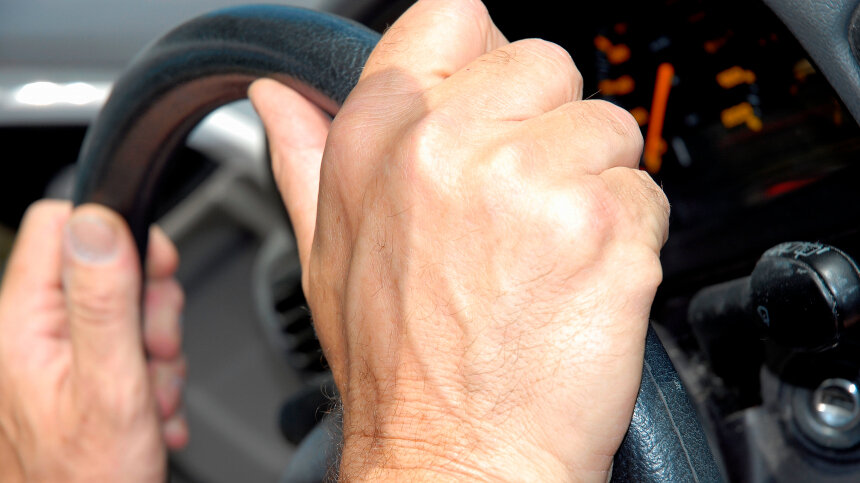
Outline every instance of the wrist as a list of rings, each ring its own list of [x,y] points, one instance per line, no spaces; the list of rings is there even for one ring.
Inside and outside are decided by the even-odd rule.
[[[345,481],[560,481],[592,479],[584,475],[578,475],[550,453],[524,443],[524,439],[514,434],[498,437],[486,431],[478,431],[470,425],[441,422],[437,419],[415,418],[398,424],[393,420],[379,421],[368,432],[354,427],[344,433],[344,444],[340,465],[340,478]],[[595,481],[606,481],[605,475],[600,475]]]

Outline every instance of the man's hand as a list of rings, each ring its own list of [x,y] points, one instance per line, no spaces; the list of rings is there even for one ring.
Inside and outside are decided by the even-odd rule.
[[[421,0],[388,30],[371,56],[356,87],[333,122],[319,167],[328,121],[293,92],[271,81],[258,81],[249,92],[266,125],[272,145],[274,169],[296,231],[308,297],[318,334],[344,402],[344,441],[341,474],[347,478],[513,479],[528,481],[575,479],[604,480],[629,423],[640,380],[648,314],[662,274],[658,256],[667,234],[668,204],[661,190],[637,168],[643,143],[637,124],[627,112],[607,102],[582,100],[582,80],[569,55],[556,45],[536,39],[508,43],[477,0]]]
[[[175,248],[161,231],[152,229],[148,254],[144,330],[140,329],[141,276],[138,255],[128,227],[118,215],[102,207],[86,206],[73,210],[67,202],[40,202],[33,205],[26,215],[4,275],[0,301],[0,481],[165,481],[165,445],[176,449],[185,445],[189,436],[186,423],[179,409],[185,365],[181,352],[179,316],[184,296],[173,275],[179,262]],[[151,358],[144,358],[144,344]]]

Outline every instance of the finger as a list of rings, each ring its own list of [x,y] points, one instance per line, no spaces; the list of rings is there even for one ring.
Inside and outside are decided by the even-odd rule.
[[[613,104],[600,100],[573,101],[538,117],[520,124],[516,129],[520,133],[509,138],[521,140],[512,146],[515,152],[525,151],[524,159],[540,158],[551,164],[550,168],[562,175],[572,173],[598,174],[605,170],[615,167],[637,168],[641,156],[643,141],[638,124],[628,112]]]
[[[629,226],[633,228],[632,236],[642,240],[657,254],[668,239],[668,234],[670,206],[664,192],[645,171],[622,167],[615,167],[602,172],[600,176],[615,195],[628,212]]]
[[[165,422],[162,431],[166,446],[171,450],[178,450],[187,446],[189,439],[189,428],[184,414],[180,411]]]
[[[393,73],[400,85],[390,87],[420,91],[434,86],[479,56],[508,42],[492,21],[484,5],[478,0],[421,0],[410,7],[386,32],[370,56],[360,79],[379,77],[391,81],[392,76],[378,75],[382,73]]]
[[[526,39],[502,46],[477,58],[430,92],[428,102],[431,106],[448,103],[464,106],[461,111],[481,119],[489,118],[500,120],[525,120],[539,115],[572,101],[582,99],[582,77],[567,51],[556,44],[538,39]]]
[[[146,263],[147,265],[146,270],[148,278],[165,278],[172,277],[178,268],[179,264],[179,257],[178,252],[175,246],[160,227],[154,225],[150,228]]]
[[[184,304],[184,293],[178,282],[174,279],[162,279],[148,282],[145,290],[144,317],[144,342],[147,352],[151,358],[167,361],[177,359],[181,354],[182,335],[181,326],[181,315]]]
[[[31,205],[25,213],[13,248],[2,276],[2,287],[0,291],[1,309],[26,314],[63,309],[63,299],[57,295],[61,286],[61,276],[63,228],[71,213],[71,204],[67,202],[43,200]],[[4,339],[28,337],[28,336],[62,338],[68,334],[63,317],[38,317],[28,319],[14,316],[0,318],[0,327]],[[30,345],[26,342],[22,347]]]
[[[71,204],[65,201],[41,200],[31,205],[25,213],[3,277],[3,290],[13,290],[17,293],[37,293],[47,288],[56,289],[60,284],[60,269],[62,261],[62,238],[63,228],[71,213]]]
[[[114,387],[122,380],[132,385],[138,384],[146,375],[140,331],[139,303],[141,276],[136,247],[128,227],[121,217],[107,208],[97,205],[85,205],[74,210],[65,230],[63,268],[63,279],[74,360],[74,368],[83,382],[91,382],[95,388]]]
[[[186,361],[182,358],[168,362],[156,361],[150,361],[150,375],[155,396],[158,406],[160,417],[165,421],[174,416],[180,409],[186,377]]]
[[[328,117],[303,97],[288,87],[269,79],[261,79],[252,84],[249,90],[249,96],[265,126],[270,145],[273,172],[287,209],[296,236],[301,264],[306,268],[314,235],[321,163],[327,135],[331,123]]]

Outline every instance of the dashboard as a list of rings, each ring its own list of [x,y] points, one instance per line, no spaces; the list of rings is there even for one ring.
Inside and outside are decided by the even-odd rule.
[[[728,216],[739,210],[760,205],[840,171],[856,159],[860,145],[857,124],[788,30],[763,4],[752,2],[715,2],[670,0],[657,3],[637,2],[603,26],[596,27],[594,72],[599,95],[629,110],[642,127],[645,144],[642,165],[661,184],[673,202],[675,231],[695,227],[702,218]]]
[[[606,5],[593,2],[578,4],[572,16],[549,2],[531,2],[530,12],[504,8],[501,16],[487,3],[502,31],[514,30],[512,37],[541,36],[567,47],[584,77],[585,97],[605,99],[629,110],[640,124],[645,144],[641,165],[663,187],[672,205],[671,236],[662,260],[669,283],[720,279],[749,267],[763,250],[789,237],[842,240],[857,215],[850,200],[839,195],[848,180],[859,177],[856,161],[860,152],[860,127],[793,35],[768,7],[759,1],[649,0],[612,2]]]

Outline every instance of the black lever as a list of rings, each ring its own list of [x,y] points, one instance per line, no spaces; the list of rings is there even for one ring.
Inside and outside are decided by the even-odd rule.
[[[694,296],[688,310],[688,319],[695,327],[723,320],[747,318],[753,321],[765,335],[783,347],[803,351],[819,351],[834,347],[838,344],[845,329],[860,320],[860,271],[852,258],[837,248],[819,243],[801,242],[790,242],[780,244],[766,251],[757,263],[750,276],[704,288]]]

